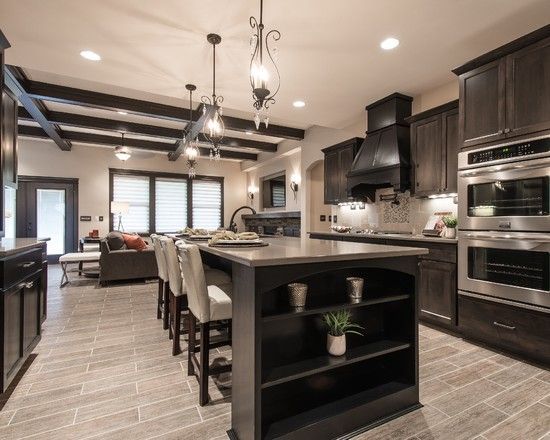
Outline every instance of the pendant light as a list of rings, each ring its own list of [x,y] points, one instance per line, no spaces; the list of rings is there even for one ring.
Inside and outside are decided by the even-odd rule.
[[[280,87],[280,74],[276,64],[277,54],[277,49],[269,45],[270,41],[273,43],[278,41],[281,37],[281,33],[276,29],[272,29],[264,35],[263,12],[263,0],[260,0],[260,9],[259,24],[254,15],[250,17],[249,22],[253,32],[250,42],[251,55],[250,68],[250,80],[254,102],[253,106],[255,110],[254,122],[258,130],[262,121],[267,129],[269,122],[268,112],[271,104],[275,104],[275,99]]]
[[[124,132],[122,132],[121,135],[121,145],[115,147],[115,156],[120,160],[124,162],[128,160],[131,156],[131,150],[127,147],[124,146]]]
[[[223,139],[225,127],[222,117],[223,111],[221,105],[223,102],[223,96],[216,96],[216,60],[215,56],[216,52],[216,45],[220,44],[221,40],[220,36],[216,34],[207,34],[207,41],[213,46],[213,84],[212,97],[204,96],[200,99],[204,103],[203,110],[205,114],[207,110],[210,112],[209,116],[204,125],[204,132],[205,136],[211,144],[210,153],[210,159],[220,160],[220,153],[219,142]]]
[[[200,152],[198,146],[198,138],[192,139],[191,136],[191,131],[189,128],[184,134],[184,143],[186,144],[185,151],[186,159],[187,157],[188,174],[190,178],[194,178],[196,175],[196,165]],[[190,114],[188,127],[191,128],[193,123],[192,106],[192,94],[195,89],[196,91],[196,86],[192,84],[186,84],[186,88],[189,92],[189,110]]]

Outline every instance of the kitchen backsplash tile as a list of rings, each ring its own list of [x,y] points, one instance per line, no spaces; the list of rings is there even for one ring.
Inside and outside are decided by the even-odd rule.
[[[338,224],[352,227],[356,229],[375,229],[399,232],[421,233],[430,216],[435,212],[448,211],[457,214],[457,205],[453,202],[453,198],[419,199],[410,196],[409,191],[398,195],[399,205],[395,206],[388,202],[383,202],[378,199],[381,194],[392,194],[392,189],[388,188],[376,191],[376,202],[366,204],[364,209],[353,209],[349,206],[334,206],[331,214],[338,214]]]

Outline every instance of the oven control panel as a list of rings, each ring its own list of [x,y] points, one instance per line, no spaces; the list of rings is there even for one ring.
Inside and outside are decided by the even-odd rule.
[[[475,164],[494,161],[511,158],[527,156],[533,154],[549,152],[550,150],[550,138],[545,138],[521,143],[497,147],[480,151],[476,151],[468,154],[468,164]]]

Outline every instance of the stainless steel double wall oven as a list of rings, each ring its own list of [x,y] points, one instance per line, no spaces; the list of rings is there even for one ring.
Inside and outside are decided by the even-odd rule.
[[[521,303],[529,307],[550,308],[550,135],[516,143],[503,144],[459,153],[458,181],[459,249],[458,281],[459,293],[489,296],[498,301]]]

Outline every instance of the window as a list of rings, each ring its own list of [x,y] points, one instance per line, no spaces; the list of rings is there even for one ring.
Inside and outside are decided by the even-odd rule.
[[[222,226],[222,187],[221,182],[217,181],[203,180],[194,179],[192,183],[192,196],[193,200],[192,207],[192,215],[193,227],[198,228],[202,228],[211,230],[216,229]]]
[[[214,229],[223,226],[223,178],[219,177],[198,176],[190,180],[187,175],[179,174],[114,169],[110,169],[110,185],[112,197],[111,201],[122,202],[129,205],[128,213],[122,213],[122,224],[124,231],[146,234],[155,232],[160,233],[176,232],[188,226],[197,228]],[[118,214],[112,214],[110,229],[115,229],[118,224]]]
[[[162,233],[173,232],[183,229],[187,226],[187,180],[180,179],[160,178],[155,178],[155,226],[156,232]]]
[[[113,196],[112,201],[119,202],[124,202],[129,204],[129,211],[122,214],[122,226],[125,232],[136,232],[141,233],[149,231],[149,189],[150,185],[149,178],[145,176],[125,175],[118,175],[114,174],[112,184],[112,192]],[[118,224],[118,214],[112,213],[113,226]]]

